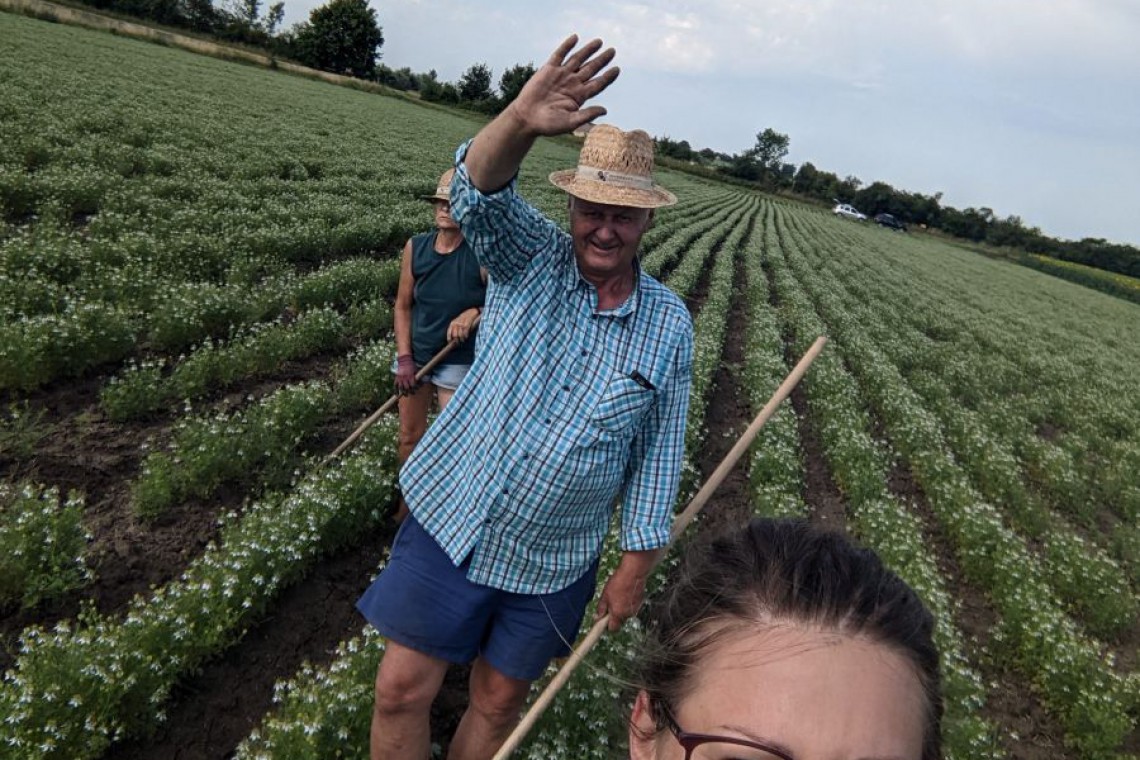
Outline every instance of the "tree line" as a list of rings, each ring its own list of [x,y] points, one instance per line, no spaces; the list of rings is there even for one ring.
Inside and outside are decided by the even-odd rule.
[[[364,0],[333,0],[311,11],[309,19],[282,30],[285,3],[280,0],[266,8],[260,0],[187,0],[77,0],[95,7],[266,49],[271,54],[319,69],[375,81],[399,90],[417,93],[422,99],[494,114],[506,107],[535,72],[533,63],[517,64],[503,72],[495,89],[492,70],[484,63],[472,64],[456,82],[441,81],[435,69],[420,74],[407,67],[395,69],[378,62],[384,38],[375,10]],[[942,204],[942,193],[927,195],[901,190],[879,180],[866,185],[850,174],[844,178],[806,162],[798,166],[785,161],[791,138],[769,127],[757,134],[753,145],[735,154],[693,148],[688,141],[663,136],[655,138],[657,153],[683,163],[695,170],[774,191],[826,202],[848,202],[870,215],[888,213],[908,224],[934,228],[964,240],[1014,248],[1140,278],[1140,248],[1092,237],[1073,242],[1050,237],[1015,215],[1000,218],[988,207],[959,209]]]
[[[766,190],[786,193],[829,203],[842,202],[850,203],[870,216],[886,212],[908,224],[938,229],[945,233],[968,241],[1018,249],[1134,277],[1140,277],[1140,248],[1090,237],[1075,241],[1059,239],[1045,234],[1037,227],[1029,226],[1017,214],[999,218],[989,207],[959,209],[942,203],[942,192],[929,195],[901,190],[879,180],[866,185],[858,178],[850,175],[843,178],[805,162],[798,166],[784,161],[790,145],[790,137],[770,128],[758,133],[752,146],[738,153],[728,154],[706,148],[694,149],[688,141],[662,137],[655,138],[657,153],[735,180],[747,182]]]
[[[262,0],[221,0],[217,5],[211,0],[78,0],[81,4],[211,36],[223,40],[262,48],[275,57],[292,60],[313,68],[381,83],[399,90],[417,92],[422,99],[463,107],[486,113],[497,113],[515,97],[536,69],[532,63],[515,65],[501,74],[497,90],[492,86],[493,71],[484,63],[473,64],[455,83],[440,80],[436,70],[418,74],[407,67],[394,69],[378,62],[384,37],[376,12],[365,0],[333,0],[312,10],[308,20],[283,29],[284,1],[279,1],[265,8]]]

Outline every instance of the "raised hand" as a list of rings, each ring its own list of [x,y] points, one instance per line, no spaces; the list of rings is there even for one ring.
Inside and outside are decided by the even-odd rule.
[[[508,108],[523,129],[535,135],[553,135],[569,133],[586,123],[605,114],[606,110],[600,106],[583,107],[585,102],[607,88],[619,76],[620,68],[608,66],[616,54],[613,48],[602,49],[602,40],[593,39],[574,52],[578,36],[573,34],[559,45],[544,64],[531,78]]]
[[[586,123],[605,114],[606,110],[600,106],[584,107],[584,103],[607,88],[620,74],[618,67],[608,67],[616,52],[611,48],[601,51],[601,40],[592,40],[575,52],[578,36],[572,34],[554,52],[522,89],[517,98],[476,136],[468,149],[465,162],[471,180],[475,187],[487,193],[502,189],[517,172],[524,158],[539,136],[569,133]]]

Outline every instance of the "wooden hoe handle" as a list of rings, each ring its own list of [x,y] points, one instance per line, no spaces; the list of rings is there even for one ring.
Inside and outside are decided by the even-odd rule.
[[[368,428],[372,426],[379,418],[396,404],[399,398],[399,393],[395,393],[357,427],[325,460],[326,465],[354,444]],[[462,341],[454,340],[449,342],[426,364],[416,373],[415,378],[417,382],[428,374]],[[481,320],[481,315],[478,315],[472,324],[472,329],[478,326]]]

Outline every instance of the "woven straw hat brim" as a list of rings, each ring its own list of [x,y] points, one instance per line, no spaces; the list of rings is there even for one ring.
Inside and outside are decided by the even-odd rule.
[[[575,169],[552,172],[549,176],[550,182],[570,195],[595,203],[651,209],[675,205],[677,200],[675,195],[661,186],[654,184],[650,189],[634,188],[610,182],[604,182],[582,177]]]
[[[449,168],[441,174],[434,194],[425,195],[421,195],[420,198],[427,201],[441,201],[450,202],[450,186],[455,171],[454,168]]]

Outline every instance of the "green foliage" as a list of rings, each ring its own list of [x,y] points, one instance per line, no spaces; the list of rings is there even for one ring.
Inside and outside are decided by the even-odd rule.
[[[112,619],[89,609],[74,623],[62,623],[50,632],[34,626],[23,633],[15,667],[6,673],[0,692],[0,713],[5,714],[6,752],[21,759],[59,757],[98,758],[112,741],[152,731],[165,717],[161,707],[178,681],[242,636],[247,627],[263,616],[278,594],[301,577],[320,557],[352,543],[377,526],[392,492],[396,469],[394,425],[385,420],[366,436],[360,447],[331,468],[310,474],[286,498],[267,498],[247,508],[240,517],[229,515],[219,537],[179,578],[154,591],[150,598],[136,597],[123,619]]]
[[[183,418],[175,424],[167,449],[149,454],[131,491],[133,507],[142,518],[155,519],[168,508],[188,498],[210,499],[224,483],[247,489],[256,484],[261,491],[286,487],[301,465],[303,455],[322,424],[337,414],[353,414],[370,410],[391,393],[390,361],[395,347],[388,341],[379,341],[356,353],[331,372],[337,380],[334,388],[322,380],[287,386],[235,413],[216,413]]]
[[[492,70],[484,63],[476,63],[469,67],[460,78],[458,85],[459,94],[462,101],[470,103],[477,103],[490,99],[493,93],[491,88],[492,76]]]
[[[166,362],[152,361],[130,364],[124,372],[113,378],[100,390],[100,403],[111,418],[119,421],[143,416],[178,401],[193,399],[243,380],[277,371],[285,361],[303,358],[317,353],[345,347],[384,332],[391,327],[391,309],[382,298],[370,302],[353,306],[343,315],[326,306],[305,312],[293,320],[257,325],[230,342],[206,342],[176,363],[167,375],[162,374]]]
[[[246,484],[251,480],[259,481],[266,489],[287,486],[290,473],[298,462],[294,452],[302,441],[330,412],[332,397],[327,384],[316,382],[282,389],[248,409],[233,415],[221,414],[184,419],[175,426],[169,451],[149,455],[132,490],[133,507],[143,518],[153,519],[170,506],[187,498],[209,498],[222,483]]]
[[[673,140],[667,136],[663,136],[654,139],[656,155],[669,157],[684,161],[692,161],[697,154],[695,153],[687,140]]]
[[[501,107],[508,105],[516,98],[523,87],[536,72],[533,62],[525,65],[518,64],[504,71],[499,80],[499,95]]]
[[[384,40],[375,10],[368,5],[367,0],[331,0],[311,11],[308,22],[300,27],[295,36],[294,45],[298,59],[309,66],[336,73],[350,74],[361,78],[371,75]]]
[[[42,600],[57,597],[88,582],[91,577],[84,558],[89,537],[82,522],[83,496],[74,493],[63,499],[57,490],[30,483],[16,485],[0,482],[0,609],[19,602],[28,608]]]
[[[0,389],[29,390],[58,377],[75,377],[103,364],[120,360],[129,354],[137,339],[137,329],[131,317],[112,304],[73,301],[66,303],[61,313],[35,317],[8,324],[0,324]]]
[[[396,247],[431,220],[417,196],[424,178],[406,169],[421,156],[435,165],[471,130],[463,120],[440,113],[430,128],[406,127],[416,107],[391,98],[337,99],[344,92],[309,81],[221,63],[153,45],[130,48],[150,75],[141,79],[116,63],[121,40],[65,27],[48,27],[60,40],[39,30],[44,24],[8,14],[0,18],[5,45],[0,52],[0,103],[6,104],[0,129],[0,195],[7,199],[8,225],[0,239],[0,389],[31,389],[59,379],[87,374],[132,358],[170,365],[193,346],[225,339],[321,299],[343,310],[383,287],[385,275],[364,260],[395,258]],[[206,118],[192,105],[204,97],[216,103],[226,119]],[[339,259],[355,262],[341,273],[318,266]],[[329,145],[329,118],[338,123],[335,149]],[[338,280],[352,291],[329,301]],[[48,89],[56,96],[43,102],[30,94]],[[310,281],[297,272],[311,269],[319,271]]]
[[[1061,566],[1076,577],[1098,565],[1112,574],[1099,582],[1119,584],[1119,571],[1081,549],[1052,546],[1044,559],[1035,555],[1020,536],[1006,524],[1003,514],[979,493],[967,470],[962,468],[936,414],[924,403],[886,351],[887,336],[899,333],[899,317],[886,318],[883,331],[870,330],[863,311],[890,311],[897,298],[844,292],[895,283],[917,264],[878,245],[839,240],[840,234],[798,217],[784,239],[789,264],[808,295],[804,306],[819,311],[845,360],[904,463],[913,474],[942,530],[954,545],[956,557],[967,579],[986,591],[1001,619],[991,645],[998,655],[1025,674],[1042,699],[1064,725],[1067,743],[1084,757],[1110,757],[1134,727],[1129,682],[1113,670],[1113,658],[1073,620],[1051,583],[1065,580]],[[985,376],[1009,383],[1001,390],[1007,418],[1012,395],[1031,377],[1035,396],[1040,399],[1056,354],[1039,348],[1026,358],[1036,366],[1032,372],[1008,376],[999,371],[984,375],[960,362],[945,365],[946,382],[975,381]],[[917,309],[911,300],[907,312],[933,323],[963,316],[964,309]],[[953,287],[921,290],[920,299],[963,294],[960,279],[953,279]],[[1020,351],[1006,340],[981,343],[972,335],[968,345],[1001,346],[1014,356]],[[970,327],[981,331],[999,306],[990,301],[986,317],[975,318]],[[1123,611],[1106,608],[1102,624],[1116,625]],[[950,340],[956,331],[945,326],[930,331],[942,341]],[[977,297],[979,289],[991,283],[978,279],[967,297]],[[1000,367],[1002,354],[991,350],[986,357]],[[934,362],[940,354],[919,354],[918,360]],[[1013,298],[1006,281],[1000,304]],[[1023,328],[1004,323],[1003,335]],[[1085,417],[1074,416],[1067,420],[1076,427]],[[863,237],[874,230],[841,233]],[[910,352],[921,351],[911,339]],[[1071,394],[1071,374],[1065,382]]]
[[[774,175],[778,173],[784,158],[788,153],[790,142],[788,135],[780,133],[769,127],[756,135],[756,141],[749,153],[767,173]]]

